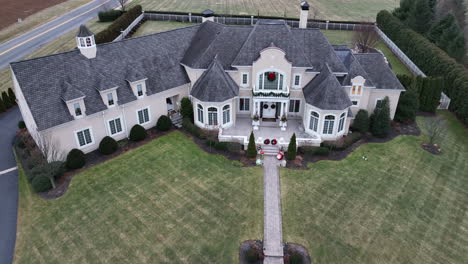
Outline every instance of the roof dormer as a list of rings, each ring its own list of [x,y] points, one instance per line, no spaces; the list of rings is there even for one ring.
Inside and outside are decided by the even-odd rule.
[[[96,52],[97,50],[94,35],[85,25],[81,25],[77,34],[76,38],[77,42],[77,46],[81,53],[81,54],[85,56],[86,58],[91,59],[96,57]]]
[[[62,99],[67,105],[69,111],[72,116],[76,119],[83,118],[86,114],[86,109],[84,101],[85,95],[80,91],[67,82],[65,82],[63,86],[63,90]]]
[[[147,78],[133,66],[129,65],[127,69],[126,81],[128,81],[133,92],[135,96],[139,99],[143,98],[147,93],[146,82]]]
[[[361,76],[357,76],[352,79],[351,80],[352,87],[351,88],[350,95],[355,96],[353,95],[360,96],[362,93],[363,88],[365,81],[365,79]]]
[[[108,80],[105,76],[101,75],[99,75],[97,82],[96,89],[100,94],[104,104],[109,108],[111,108],[117,105],[118,102],[117,89],[119,87],[110,82]]]

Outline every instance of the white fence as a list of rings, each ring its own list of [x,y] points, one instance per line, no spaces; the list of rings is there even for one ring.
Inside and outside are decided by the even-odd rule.
[[[123,40],[130,32],[144,17],[144,13],[143,13],[135,19],[125,30],[121,32],[121,33],[117,38],[113,40],[113,42]]]

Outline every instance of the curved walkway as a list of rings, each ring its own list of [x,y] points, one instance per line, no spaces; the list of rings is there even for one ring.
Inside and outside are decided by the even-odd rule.
[[[16,132],[18,122],[21,118],[20,110],[16,107],[0,115],[0,199],[0,263],[12,263],[15,245],[16,237],[17,211],[18,203],[18,174],[16,168],[16,162],[12,150],[12,142]]]
[[[264,160],[264,245],[264,256],[265,254],[264,264],[283,264],[283,251],[282,230],[282,226],[280,196],[279,167],[280,162],[276,158],[275,156],[265,155]]]

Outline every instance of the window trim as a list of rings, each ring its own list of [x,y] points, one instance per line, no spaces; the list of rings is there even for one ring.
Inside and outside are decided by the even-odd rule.
[[[302,79],[302,75],[298,73],[295,73],[293,76],[293,87],[295,88],[299,88],[301,87]],[[295,82],[297,76],[299,77],[299,83],[297,86]]]
[[[220,107],[216,106],[207,106],[207,124],[205,125],[212,127],[216,127],[220,125],[219,118],[219,112],[220,112],[218,108]],[[211,108],[215,108],[216,110],[216,124],[210,124],[210,111],[209,109]]]
[[[117,117],[107,120],[106,124],[108,129],[108,135],[111,136],[115,136],[121,134],[125,132],[125,128],[122,120],[123,120],[122,116],[117,116]],[[113,135],[111,129],[110,125],[110,122],[113,121],[118,120],[116,119],[120,119],[120,120],[122,131],[118,132],[114,134]]]
[[[75,117],[82,117],[83,115],[83,110],[81,106],[81,103],[79,102],[74,102],[73,105],[73,113]],[[80,114],[78,115],[77,113],[77,109],[79,109]],[[75,106],[78,105],[78,107]]]
[[[346,116],[346,112],[343,112],[338,119],[338,124],[337,133],[340,133],[344,131],[345,129]],[[341,130],[340,128],[341,125]]]
[[[107,106],[110,107],[114,107],[116,104],[114,96],[114,92],[111,92],[107,93]],[[110,101],[109,96],[113,97],[112,98],[112,104],[110,104]]]
[[[360,100],[358,99],[351,98],[351,102],[356,101],[357,103],[355,106],[354,104],[350,107],[359,107],[360,103]]]
[[[241,75],[241,79],[240,81],[241,87],[248,87],[249,85],[250,78],[249,77],[249,73],[247,72],[241,72],[240,77]],[[243,82],[244,78],[243,79],[244,75],[248,77],[245,79],[247,79],[246,83]]]
[[[320,129],[320,117],[321,117],[320,113],[314,110],[312,110],[310,111],[309,120],[309,129],[314,132],[317,133],[319,133]],[[317,122],[316,123],[316,129],[315,131],[312,127],[311,129],[312,117],[316,118]],[[314,116],[313,113],[315,113],[319,116]]]
[[[196,118],[197,122],[198,122],[204,125],[205,123],[204,124],[205,119],[204,112],[204,106],[199,103],[197,103],[197,120]],[[198,111],[201,111],[201,122],[200,119],[200,112]]]
[[[90,146],[95,144],[95,139],[94,139],[92,127],[86,127],[81,129],[80,129],[73,132],[75,136],[76,145],[78,146],[78,149],[82,149]],[[82,146],[80,146],[79,138],[77,133],[85,130],[89,130],[90,131],[91,143],[86,144]]]
[[[151,113],[150,106],[147,106],[136,110],[136,116],[137,124],[141,125],[142,126],[143,126],[151,122]],[[140,122],[138,114],[138,112],[144,110],[144,109],[148,109],[148,118],[149,120],[147,122],[143,123],[138,123]]]
[[[260,71],[256,74],[257,78],[256,78],[255,82],[256,88],[254,89],[260,91],[277,92],[288,92],[288,84],[286,74],[282,71],[275,68],[270,68],[272,69],[267,69]],[[265,78],[264,74],[267,72],[274,72],[278,74],[282,75],[282,89],[279,89],[281,79],[279,75],[278,77],[278,85],[277,89],[266,89],[264,88],[265,84]],[[263,83],[262,87],[259,86],[260,76],[263,76]]]
[[[289,100],[288,113],[297,114],[299,114],[301,111],[302,104],[301,99],[297,98],[290,98]],[[291,113],[290,109],[291,111],[291,101],[294,101],[294,109],[292,110],[295,110],[295,101],[299,101],[299,108],[297,112],[296,111],[292,111]]]
[[[385,99],[381,97],[380,98],[376,98],[375,101],[374,105],[374,109],[377,108],[377,103],[378,101],[382,101]]]
[[[362,96],[363,90],[363,85],[361,84],[355,84],[351,85],[350,95],[353,96]],[[356,86],[356,90],[355,88]]]
[[[239,112],[249,112],[250,110],[250,106],[251,98],[249,97],[239,97],[239,106],[238,108]],[[241,104],[240,102],[242,98],[244,101],[244,109],[241,109]],[[248,104],[245,104],[245,101],[246,99],[249,100]],[[245,111],[245,106],[248,105],[248,109],[246,110]]]
[[[223,126],[231,124],[232,120],[232,108],[230,103],[223,105],[221,109],[222,115],[222,124]],[[229,113],[228,117],[228,121],[227,122],[223,122],[225,121],[224,118],[225,117],[224,115],[225,111],[228,111]],[[226,110],[225,107],[228,107]]]
[[[137,98],[143,98],[145,94],[144,91],[143,83],[141,82],[136,84],[135,83],[136,94]],[[138,86],[141,85],[141,89],[142,95],[138,95]]]
[[[322,135],[328,136],[332,136],[336,134],[335,131],[335,123],[337,119],[336,115],[332,114],[325,114],[323,118]],[[325,132],[325,127],[326,129],[327,128],[327,132],[329,131],[329,127],[328,126],[326,127],[325,125],[325,124],[327,121],[326,117],[329,117],[327,116],[332,116],[333,118],[333,124],[331,133],[326,133]]]

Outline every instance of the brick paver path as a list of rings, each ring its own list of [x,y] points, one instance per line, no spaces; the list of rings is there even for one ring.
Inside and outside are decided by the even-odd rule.
[[[264,161],[264,251],[265,257],[264,264],[283,264],[283,253],[282,230],[281,210],[280,199],[279,165],[279,162],[275,156],[265,156]]]

